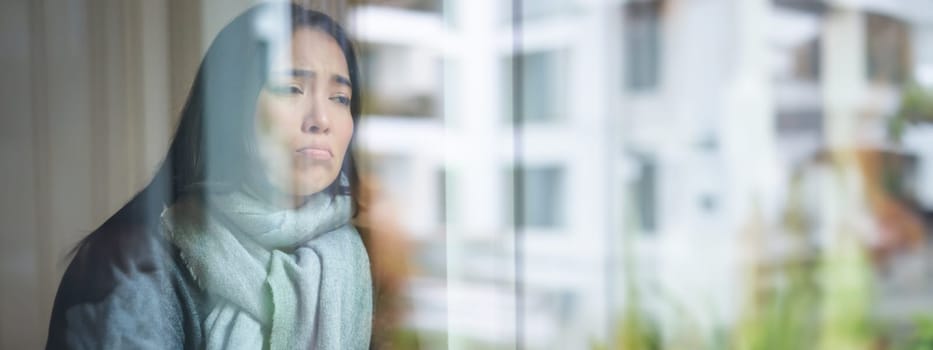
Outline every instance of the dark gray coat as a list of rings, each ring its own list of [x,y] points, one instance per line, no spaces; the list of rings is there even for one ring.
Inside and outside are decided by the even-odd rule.
[[[55,299],[46,348],[51,349],[199,349],[204,347],[204,338],[201,324],[209,306],[204,294],[197,286],[181,261],[178,252],[155,230],[144,228],[151,225],[108,223],[87,238],[78,248],[62,279]]]

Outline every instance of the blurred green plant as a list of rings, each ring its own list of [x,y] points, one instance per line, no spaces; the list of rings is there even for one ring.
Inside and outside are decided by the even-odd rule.
[[[783,217],[777,226],[766,223],[758,205],[754,206],[742,234],[742,251],[745,255],[743,286],[744,296],[738,317],[733,321],[707,326],[695,321],[703,317],[690,317],[688,308],[670,295],[654,292],[650,300],[676,312],[675,322],[660,322],[648,309],[638,284],[645,283],[636,277],[632,229],[624,235],[624,279],[626,283],[626,305],[620,312],[615,331],[607,344],[594,342],[592,349],[654,350],[659,349],[716,349],[767,350],[802,349],[881,349],[883,335],[873,322],[871,310],[874,294],[874,271],[868,251],[859,238],[859,229],[851,220],[861,207],[848,205],[854,200],[845,195],[853,183],[847,179],[862,170],[855,163],[839,160],[852,158],[841,157],[821,164],[829,169],[835,197],[829,198],[840,221],[834,222],[830,241],[820,249],[812,244],[813,234],[818,230],[817,223],[809,219],[804,204],[803,174],[794,177]],[[933,320],[918,321],[918,329],[914,349],[933,349],[927,346],[933,339]],[[778,256],[770,255],[776,239],[789,249]]]
[[[914,334],[910,345],[909,350],[933,350],[933,315],[928,315],[924,316],[917,316],[914,321]]]
[[[816,323],[821,300],[819,286],[815,284],[816,265],[812,252],[807,250],[807,237],[802,213],[798,211],[799,207],[792,207],[785,216],[785,239],[795,248],[787,255],[774,260],[768,259],[765,254],[767,228],[762,219],[759,205],[754,205],[752,216],[744,232],[746,254],[750,253],[745,282],[746,296],[742,314],[734,330],[733,345],[735,349],[763,350],[794,349],[813,349],[820,333]],[[797,206],[800,193],[792,192],[790,202]]]
[[[639,308],[639,302],[632,300],[626,307],[622,317],[618,322],[618,328],[614,335],[613,345],[612,349],[641,350],[658,350],[662,349],[660,328],[645,310]],[[593,346],[594,349],[602,349],[607,350],[611,348],[607,345],[598,343]]]
[[[923,123],[933,123],[933,90],[914,84],[910,84],[904,89],[899,109],[889,122],[888,129],[889,136],[896,142],[900,142],[903,135],[908,126]]]
[[[622,234],[623,279],[625,284],[625,304],[619,316],[614,321],[615,325],[608,342],[592,341],[590,347],[594,350],[615,350],[619,349],[632,350],[661,350],[661,333],[660,326],[647,310],[638,287],[640,282],[636,272],[636,260],[633,249],[639,225],[639,217],[634,209],[637,208],[634,198],[628,197],[626,201],[625,209],[626,225]]]
[[[819,349],[870,349],[874,345],[876,336],[870,315],[873,293],[873,272],[865,250],[851,234],[841,234],[833,244],[831,250],[823,256],[821,272],[822,289],[824,296],[820,326],[822,332]]]

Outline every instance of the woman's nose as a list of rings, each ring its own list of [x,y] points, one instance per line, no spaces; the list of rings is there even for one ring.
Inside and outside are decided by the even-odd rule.
[[[326,104],[320,100],[325,99],[317,94],[312,94],[314,95],[310,100],[307,107],[303,112],[304,114],[301,128],[303,132],[315,134],[320,133],[327,134],[330,130],[330,121],[325,108]]]

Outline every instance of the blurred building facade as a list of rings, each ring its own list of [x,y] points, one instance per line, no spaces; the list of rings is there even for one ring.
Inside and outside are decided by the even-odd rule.
[[[867,148],[908,153],[921,159],[918,176],[929,173],[930,146],[915,128],[903,147],[886,142],[886,122],[898,107],[901,90],[910,80],[928,84],[933,59],[925,42],[930,41],[930,4],[914,1],[565,1],[524,2],[524,15],[513,17],[509,7],[489,2],[447,2],[430,10],[378,5],[361,6],[353,14],[371,77],[386,81],[385,93],[397,92],[399,84],[411,86],[412,96],[393,98],[411,102],[434,92],[431,107],[412,113],[389,107],[372,113],[363,135],[375,153],[378,171],[397,198],[411,203],[404,216],[422,250],[446,249],[445,253],[421,252],[424,264],[447,266],[424,279],[445,278],[447,283],[421,284],[445,289],[446,293],[420,292],[436,297],[435,314],[421,312],[416,301],[412,325],[507,345],[522,341],[534,348],[580,348],[611,335],[630,293],[625,286],[635,284],[663,323],[678,318],[672,299],[701,318],[693,322],[710,327],[735,321],[741,305],[742,236],[752,216],[773,227],[781,218],[794,173],[825,149]],[[930,181],[917,181],[918,200],[930,210]],[[515,208],[523,208],[524,225],[514,224]],[[516,163],[523,173],[522,182],[514,182]],[[519,207],[511,196],[524,194]],[[518,260],[521,282],[514,283]],[[626,261],[626,246],[635,258]]]
[[[372,107],[360,134],[386,190],[399,200],[412,235],[421,251],[416,256],[430,273],[413,280],[413,295],[436,297],[413,301],[412,326],[446,334],[451,343],[476,341],[499,346],[525,341],[532,347],[579,348],[606,336],[611,309],[607,308],[609,237],[613,230],[611,192],[601,185],[612,182],[615,133],[606,126],[610,94],[604,90],[618,87],[616,77],[591,67],[609,66],[611,28],[620,12],[617,4],[562,1],[526,2],[521,27],[514,27],[511,4],[493,1],[448,1],[440,10],[378,4],[359,7],[351,15],[351,27],[358,30],[371,99],[403,101],[409,108],[378,104]],[[523,207],[523,224],[516,223],[516,207]],[[523,286],[515,286],[516,271],[520,274]],[[512,119],[515,110],[522,115],[519,124]],[[516,254],[521,254],[521,266],[516,270]],[[517,201],[512,197],[523,191],[524,197]],[[515,190],[516,183],[523,183],[521,192]]]

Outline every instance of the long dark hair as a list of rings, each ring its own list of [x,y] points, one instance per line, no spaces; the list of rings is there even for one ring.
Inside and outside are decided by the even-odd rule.
[[[354,125],[359,123],[362,98],[356,56],[351,42],[342,27],[327,15],[295,4],[277,3],[266,3],[252,7],[223,28],[211,44],[199,67],[187,100],[181,112],[179,124],[166,156],[150,183],[79,245],[76,250],[106,228],[127,225],[143,225],[148,228],[157,227],[161,210],[183,197],[203,198],[207,191],[235,188],[247,182],[258,183],[265,181],[257,156],[254,131],[256,100],[267,79],[272,53],[288,45],[295,30],[308,27],[329,34],[341,48],[347,64],[352,92],[350,109]],[[347,178],[350,185],[341,185],[339,179],[323,190],[332,195],[351,195],[355,210],[359,209],[358,190],[360,181],[354,156],[355,130],[340,170]]]

